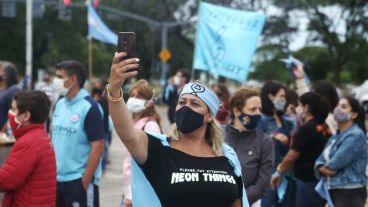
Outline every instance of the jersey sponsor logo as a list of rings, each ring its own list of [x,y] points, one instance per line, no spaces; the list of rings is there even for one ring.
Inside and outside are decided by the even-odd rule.
[[[70,119],[71,122],[74,123],[78,122],[80,118],[80,115],[76,113],[77,114],[73,114]]]
[[[55,125],[52,127],[53,133],[64,134],[75,134],[77,133],[77,129],[73,127],[68,127],[56,125]]]

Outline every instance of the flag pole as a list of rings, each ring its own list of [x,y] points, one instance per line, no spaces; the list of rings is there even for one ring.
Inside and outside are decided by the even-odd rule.
[[[89,65],[88,70],[89,68],[89,80],[92,81],[93,75],[93,55],[92,51],[93,53],[92,44],[92,38],[90,37],[88,37],[88,60],[89,64],[87,65]]]

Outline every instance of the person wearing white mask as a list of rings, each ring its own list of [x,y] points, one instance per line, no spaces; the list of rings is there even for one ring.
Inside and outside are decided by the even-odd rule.
[[[135,128],[140,129],[144,131],[148,131],[157,133],[161,133],[160,124],[160,115],[156,111],[154,105],[154,92],[152,88],[146,80],[141,79],[132,86],[129,91],[129,98],[126,104],[129,111],[131,112],[133,124]],[[131,178],[131,155],[127,152],[124,158],[123,165],[123,172],[124,186],[123,199],[121,203],[121,207],[132,207]]]
[[[179,98],[179,95],[183,88],[185,84],[187,84],[190,80],[190,74],[188,70],[184,69],[179,69],[176,73],[169,81],[164,90],[164,92],[162,98],[163,102],[168,105],[168,118],[171,124],[175,122],[175,109],[177,102]]]
[[[56,64],[56,76],[53,83],[58,93],[63,96],[57,103],[53,115],[51,132],[52,141],[55,151],[57,166],[57,207],[70,206],[87,206],[87,200],[94,202],[90,205],[94,207],[99,207],[99,182],[102,172],[101,158],[104,148],[104,138],[105,134],[103,125],[102,114],[97,103],[83,87],[86,77],[85,67],[77,61],[73,60],[68,60]]]

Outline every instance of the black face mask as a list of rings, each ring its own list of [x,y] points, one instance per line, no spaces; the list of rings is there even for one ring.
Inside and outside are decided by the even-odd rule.
[[[176,123],[178,131],[183,132],[181,133],[187,134],[192,132],[196,130],[202,126],[204,122],[204,115],[201,114],[196,112],[189,107],[187,106],[183,106],[183,107],[176,111],[175,113],[176,119]]]
[[[261,116],[259,115],[250,115],[243,113],[239,116],[239,119],[243,125],[246,129],[252,130],[256,128],[261,118]]]

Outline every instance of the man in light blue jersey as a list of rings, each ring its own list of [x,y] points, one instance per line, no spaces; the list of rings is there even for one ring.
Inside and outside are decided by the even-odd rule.
[[[55,107],[52,124],[52,142],[55,149],[57,165],[57,207],[71,206],[86,207],[99,207],[99,190],[98,186],[101,175],[101,157],[104,147],[104,131],[103,127],[102,116],[97,103],[83,87],[86,77],[85,67],[79,62],[72,60],[59,62],[56,66],[56,76],[53,82],[54,87],[60,95],[64,97],[59,100]]]

